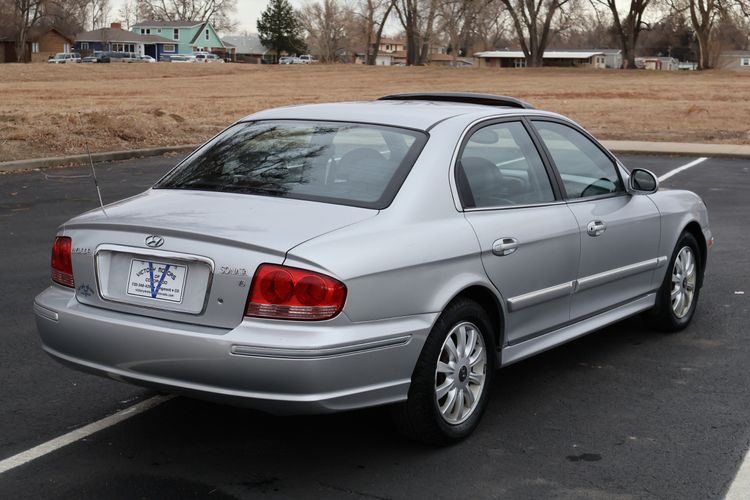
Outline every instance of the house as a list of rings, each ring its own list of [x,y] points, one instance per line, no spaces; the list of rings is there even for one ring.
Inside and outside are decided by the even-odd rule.
[[[375,60],[375,65],[381,66],[402,65],[406,64],[406,44],[405,40],[386,37],[382,37],[378,46],[378,54]],[[357,61],[363,64],[366,64],[366,58],[363,50],[357,56]],[[374,41],[368,49],[371,54],[374,52],[375,42]]]
[[[716,69],[739,71],[750,71],[750,51],[726,51],[719,55],[715,65]]]
[[[15,32],[10,29],[11,28],[4,29],[0,26],[0,63],[14,63],[18,62],[15,43],[16,43],[16,39]],[[31,43],[27,41],[27,46],[26,55],[30,54],[31,50]]]
[[[430,54],[429,59],[429,65],[443,66],[462,67],[473,66],[473,62],[470,58],[462,57],[456,57],[454,61],[453,55],[438,52]]]
[[[55,27],[41,27],[39,28],[34,28],[30,31],[29,36],[31,55],[31,62],[45,62],[52,56],[58,53],[65,52],[71,52],[75,39],[63,33]]]
[[[379,48],[379,52],[387,54],[402,51],[406,51],[406,41],[402,39],[398,39],[386,37],[382,37],[380,41]]]
[[[600,50],[546,50],[543,55],[543,65],[554,67],[592,67],[601,69],[606,68],[606,54]],[[498,51],[486,51],[474,53],[474,57],[478,60],[479,67],[498,68],[511,68],[526,67],[526,60],[523,51],[519,50],[502,50]]]
[[[375,65],[392,66],[401,66],[406,65],[407,59],[406,44],[405,40],[383,37],[380,42],[378,54],[375,60]],[[453,61],[453,56],[447,54],[447,47],[441,46],[435,46],[430,48],[430,52],[428,56],[428,63],[438,65],[455,65]],[[357,62],[365,64],[365,53],[357,53]],[[467,65],[463,61],[460,65]],[[373,49],[375,44],[373,42]]]
[[[26,49],[23,62],[46,62],[50,56],[60,52],[70,52],[73,45],[74,39],[53,27],[34,27],[28,33],[27,38]],[[0,63],[6,63],[17,62],[15,42],[16,42],[16,34],[10,30],[6,31],[0,30]]]
[[[162,21],[148,20],[136,23],[132,28],[133,32],[143,36],[157,36],[169,39],[175,48],[175,54],[191,54],[195,52],[209,52],[217,54],[225,58],[229,52],[209,21]]]
[[[170,40],[162,37],[151,35],[142,35],[121,29],[120,23],[112,23],[109,28],[102,28],[78,34],[75,39],[75,49],[84,57],[96,51],[130,52],[139,55],[148,55],[158,60],[164,55],[174,54],[177,46]]]
[[[642,69],[660,71],[675,71],[679,69],[679,62],[676,58],[656,56],[654,57],[635,57],[635,63],[636,67]]]
[[[275,53],[272,53],[267,47],[263,46],[257,34],[252,34],[245,36],[227,36],[221,39],[225,46],[233,45],[235,56],[231,59],[237,62],[252,63],[252,64],[269,63],[275,62]]]

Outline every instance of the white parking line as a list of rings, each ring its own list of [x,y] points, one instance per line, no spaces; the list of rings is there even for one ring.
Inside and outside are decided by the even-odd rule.
[[[35,447],[0,461],[0,474],[27,463],[72,443],[148,410],[175,397],[171,395],[164,396],[158,395],[119,411],[114,414],[80,428],[41,444]]]
[[[750,453],[747,452],[734,479],[725,497],[725,500],[747,500],[750,496]]]
[[[679,167],[672,170],[663,175],[658,178],[659,182],[662,182],[679,173],[703,162],[709,158],[705,157],[701,157],[697,159]]]

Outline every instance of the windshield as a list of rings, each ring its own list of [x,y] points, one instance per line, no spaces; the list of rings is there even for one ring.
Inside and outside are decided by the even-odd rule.
[[[236,124],[218,136],[161,180],[154,188],[161,189],[188,189],[232,192],[301,199],[380,209],[388,206],[403,182],[427,139],[426,133],[391,127],[349,123],[293,121],[261,121]]]

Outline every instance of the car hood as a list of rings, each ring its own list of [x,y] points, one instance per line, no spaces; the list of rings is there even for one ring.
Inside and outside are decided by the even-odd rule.
[[[200,236],[201,240],[225,241],[229,244],[284,252],[307,240],[377,215],[376,210],[300,200],[243,194],[164,189],[151,189],[143,194],[106,206],[106,214],[100,209],[93,210],[72,219],[64,225],[64,229],[98,229],[146,233],[163,235]]]

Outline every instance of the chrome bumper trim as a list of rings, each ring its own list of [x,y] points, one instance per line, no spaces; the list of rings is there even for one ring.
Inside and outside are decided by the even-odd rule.
[[[294,349],[276,348],[248,345],[231,345],[230,354],[253,357],[295,359],[311,359],[326,358],[354,354],[387,348],[405,346],[411,341],[411,335],[407,335],[393,338],[329,348],[315,349]]]

